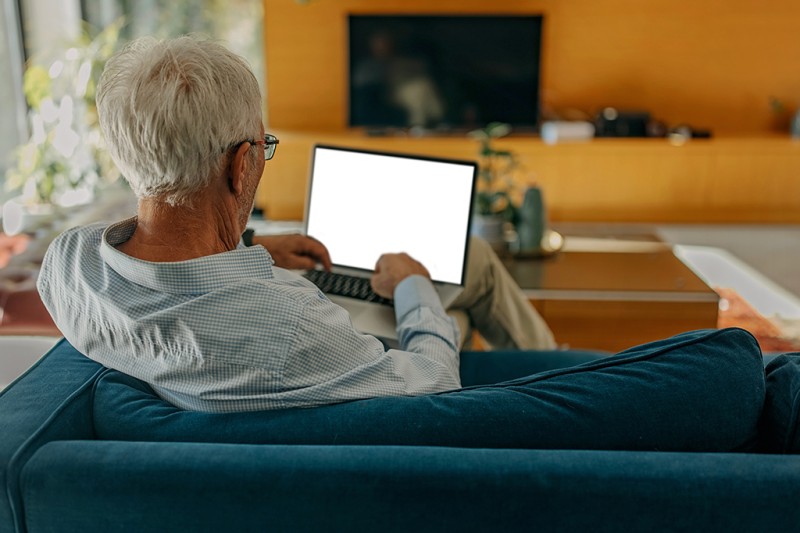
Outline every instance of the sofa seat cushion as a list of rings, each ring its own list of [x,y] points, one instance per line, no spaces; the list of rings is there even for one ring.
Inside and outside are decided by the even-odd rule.
[[[100,439],[121,440],[296,444],[417,445],[493,448],[712,451],[740,451],[752,449],[764,398],[764,373],[760,350],[753,336],[741,329],[695,331],[627,350],[617,355],[573,367],[549,371],[500,384],[477,386],[428,396],[369,399],[316,408],[225,414],[215,414],[183,411],[159,399],[145,383],[115,371],[108,371],[96,384],[94,406],[95,431]]]
[[[781,355],[773,359],[766,367],[766,397],[760,432],[762,444],[764,451],[778,453],[800,453],[800,353],[794,353]]]
[[[33,457],[22,474],[27,531],[67,533],[338,532],[422,533],[459,532],[571,532],[576,533],[665,532],[783,533],[800,531],[800,457],[741,454],[669,453],[570,450],[498,450],[432,447],[352,446],[283,446],[183,443],[78,442],[65,441],[48,444]]]

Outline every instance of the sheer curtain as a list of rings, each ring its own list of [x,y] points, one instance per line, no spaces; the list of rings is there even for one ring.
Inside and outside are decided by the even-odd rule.
[[[24,57],[23,53],[19,12],[16,0],[1,0],[2,4],[0,8],[0,99],[3,103],[0,107],[0,199],[3,195],[3,183],[6,169],[10,166],[13,149],[28,136],[25,99],[22,90],[22,78]]]

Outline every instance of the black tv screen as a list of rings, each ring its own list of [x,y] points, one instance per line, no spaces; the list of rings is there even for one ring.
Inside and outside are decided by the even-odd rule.
[[[477,128],[494,121],[506,122],[518,129],[535,129],[539,119],[539,89],[542,16],[514,16],[439,16],[349,15],[349,126],[405,129],[414,127],[435,130],[461,130]]]

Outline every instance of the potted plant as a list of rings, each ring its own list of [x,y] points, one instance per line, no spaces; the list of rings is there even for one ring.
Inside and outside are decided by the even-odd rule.
[[[92,38],[86,29],[79,40],[56,54],[31,61],[24,74],[23,88],[29,108],[31,135],[29,141],[16,149],[16,163],[6,173],[6,189],[20,192],[3,206],[3,225],[7,233],[16,233],[30,229],[35,220],[45,220],[52,217],[56,207],[66,207],[91,202],[96,185],[117,180],[119,174],[105,150],[97,119],[95,100],[96,81],[106,61],[115,50],[122,24],[121,20],[114,23]]]
[[[495,146],[496,139],[506,136],[512,131],[510,125],[499,122],[491,122],[484,128],[471,131],[468,135],[479,142],[479,171],[473,219],[473,233],[485,239],[497,250],[503,250],[506,245],[506,233],[515,226],[518,218],[518,206],[515,200],[516,186],[515,175],[520,166],[518,159],[512,151],[499,149]]]

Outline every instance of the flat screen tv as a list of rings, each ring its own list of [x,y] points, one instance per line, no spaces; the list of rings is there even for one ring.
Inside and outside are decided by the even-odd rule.
[[[484,126],[493,121],[506,122],[518,129],[535,130],[539,119],[539,94],[542,15],[466,16],[396,15],[359,15],[349,15],[349,126],[392,129],[466,130]]]

